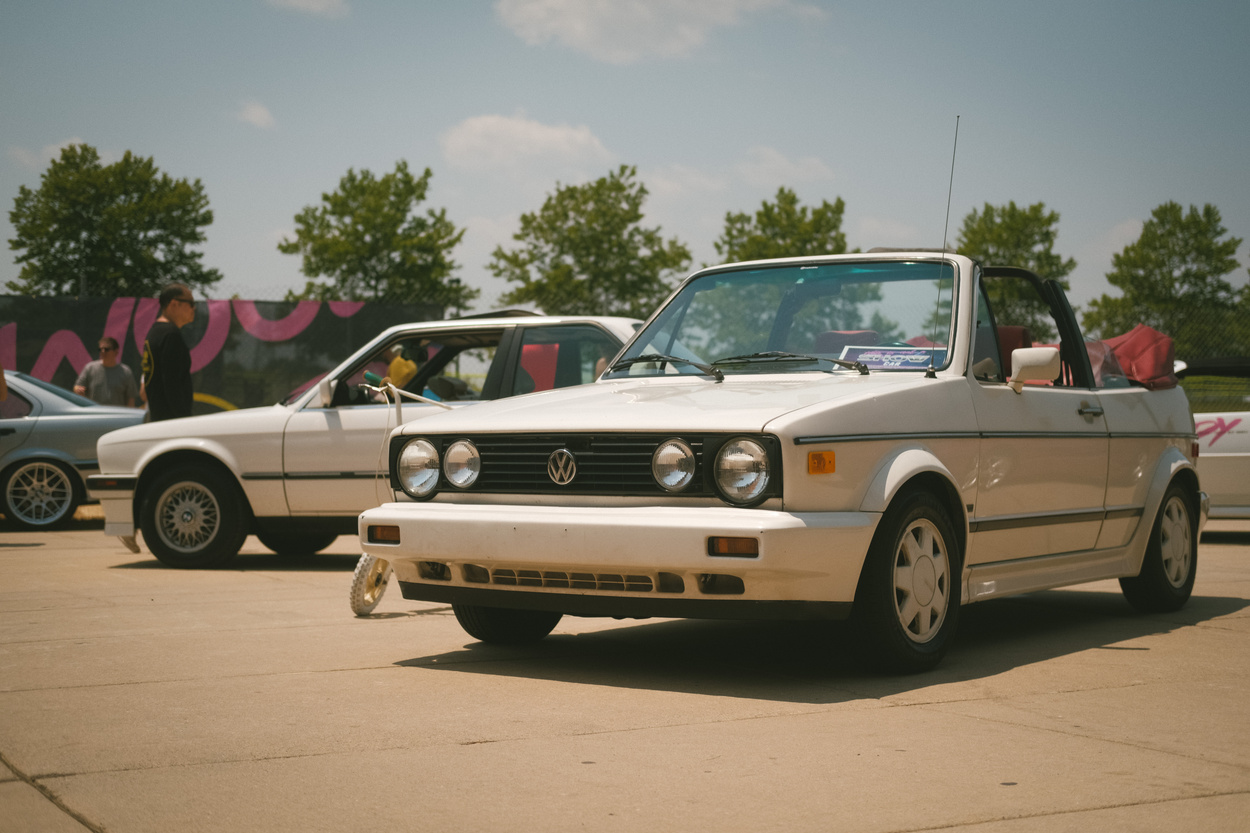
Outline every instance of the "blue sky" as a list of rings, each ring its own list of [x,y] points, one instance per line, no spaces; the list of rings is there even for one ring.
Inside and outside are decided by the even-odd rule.
[[[473,2],[378,0],[233,0],[222,2],[19,0],[0,7],[0,185],[4,239],[13,236],[8,217],[20,184],[36,188],[49,160],[69,141],[86,141],[112,162],[130,149],[176,177],[202,180],[214,211],[204,261],[225,275],[210,296],[275,299],[304,284],[299,258],[276,251],[298,211],[335,187],[348,168],[390,172],[400,158],[434,172],[426,208],[442,208],[467,234],[455,253],[461,279],[484,290],[475,309],[490,309],[506,286],[485,268],[496,245],[510,248],[520,213],[537,210],[554,187],[601,177],[620,164],[635,165],[649,192],[646,223],[689,245],[697,264],[712,262],[726,212],[753,211],[784,184],[809,206],[842,197],[849,246],[941,246],[956,116],[960,119],[949,237],[953,242],[964,214],[985,204],[1043,202],[1061,215],[1057,251],[1078,261],[1071,294],[1079,304],[1106,291],[1112,254],[1134,240],[1154,207],[1166,201],[1217,206],[1231,235],[1250,239],[1250,93],[1250,2],[1060,1],[1043,2],[819,2],[815,0],[508,0]],[[19,274],[7,245],[0,257],[0,285]]]

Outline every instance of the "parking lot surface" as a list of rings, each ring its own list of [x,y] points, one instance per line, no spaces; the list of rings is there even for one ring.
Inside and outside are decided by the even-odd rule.
[[[565,618],[548,640],[517,650],[475,644],[445,606],[406,602],[392,587],[371,618],[352,617],[347,601],[357,542],[345,536],[326,554],[298,559],[273,555],[251,538],[228,570],[180,572],[128,551],[89,520],[55,533],[16,533],[0,522],[0,831],[580,831],[1059,831],[1246,830],[1250,809],[1250,525],[1211,524],[1201,546],[1195,598],[1176,615],[1140,616],[1129,610],[1114,581],[999,600],[965,608],[955,647],[938,671],[914,677],[878,677],[855,666],[840,628],[805,625],[657,620],[626,622]]]

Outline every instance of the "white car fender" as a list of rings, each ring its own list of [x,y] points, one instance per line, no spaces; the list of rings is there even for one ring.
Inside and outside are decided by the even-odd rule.
[[[1179,473],[1186,471],[1193,473],[1194,481],[1198,482],[1196,468],[1175,446],[1167,448],[1157,462],[1147,494],[1142,517],[1127,549],[1126,558],[1126,574],[1136,575],[1140,569],[1154,524],[1162,505],[1164,494],[1168,486]],[[1200,503],[1198,523],[1200,535],[1207,516],[1207,506],[1203,494],[1199,492]]]
[[[912,445],[896,448],[881,460],[859,506],[862,512],[883,513],[905,483],[921,473],[934,473],[941,477],[958,493],[957,481],[948,468],[932,451],[922,446]],[[967,525],[966,513],[961,512],[959,516],[951,519],[966,535]]]

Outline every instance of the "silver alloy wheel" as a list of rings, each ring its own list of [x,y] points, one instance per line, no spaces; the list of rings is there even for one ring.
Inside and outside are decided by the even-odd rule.
[[[198,553],[211,543],[221,528],[221,514],[216,496],[202,484],[193,480],[174,483],[162,493],[157,503],[156,518],[156,529],[163,543],[180,553]]]
[[[951,588],[950,561],[943,536],[932,522],[920,517],[912,523],[901,537],[894,561],[894,602],[899,621],[907,638],[916,643],[927,643],[938,633],[947,613]]]
[[[73,485],[63,470],[54,463],[36,461],[19,466],[9,478],[6,484],[6,508],[12,511],[17,521],[28,526],[49,526],[63,519],[74,506]]]
[[[1172,495],[1163,510],[1160,526],[1160,553],[1164,575],[1173,587],[1180,588],[1186,584],[1189,578],[1193,547],[1188,507],[1184,499],[1177,495]]]

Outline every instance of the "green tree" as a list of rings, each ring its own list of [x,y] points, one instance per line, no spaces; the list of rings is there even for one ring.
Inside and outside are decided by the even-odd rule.
[[[446,209],[428,210],[424,216],[416,213],[416,206],[425,199],[432,173],[427,167],[421,177],[413,177],[405,160],[398,161],[394,172],[376,178],[369,170],[348,170],[333,193],[322,193],[321,204],[307,206],[295,216],[295,239],[283,239],[277,246],[282,253],[303,255],[301,271],[311,279],[301,293],[288,293],[287,299],[358,300],[392,303],[428,303],[459,310],[480,293],[451,276],[458,267],[450,255],[465,233],[446,218]]]
[[[956,245],[957,251],[990,266],[1010,266],[1028,269],[1044,279],[1054,279],[1067,290],[1067,277],[1077,265],[1073,258],[1064,259],[1054,252],[1059,214],[1053,211],[1048,212],[1041,201],[1022,209],[1011,200],[1006,206],[995,207],[986,202],[982,211],[973,210],[965,217]],[[1052,319],[1044,304],[1017,281],[998,281],[990,289],[990,301],[998,323],[1028,326],[1035,341],[1052,341],[1057,338]]]
[[[1106,274],[1108,282],[1122,291],[1119,297],[1104,295],[1092,301],[1083,316],[1084,327],[1105,337],[1122,334],[1142,322],[1174,338],[1178,358],[1189,358],[1250,354],[1245,322],[1250,315],[1250,290],[1236,290],[1225,278],[1240,267],[1235,255],[1243,239],[1227,236],[1217,207],[1206,203],[1201,210],[1191,204],[1187,214],[1179,204],[1170,201],[1155,208],[1137,240],[1113,256],[1112,270]]]
[[[624,165],[614,172],[586,185],[557,186],[538,212],[521,215],[519,232],[512,236],[521,246],[508,252],[496,246],[489,267],[493,274],[519,286],[500,297],[504,304],[536,304],[548,313],[647,316],[671,290],[674,274],[688,267],[691,257],[689,249],[675,238],[664,241],[659,228],[641,227],[647,188],[635,180],[636,168]]]
[[[102,166],[98,152],[87,144],[66,146],[43,174],[37,191],[22,185],[9,216],[16,235],[8,241],[11,249],[21,252],[14,261],[21,265],[19,280],[6,283],[9,292],[32,296],[151,296],[172,280],[202,291],[221,280],[219,271],[202,266],[202,254],[189,248],[206,240],[202,230],[214,220],[201,181],[176,180],[157,169],[152,158],[137,157],[128,151],[119,162]]]
[[[713,245],[725,263],[760,259],[846,253],[846,239],[841,227],[845,205],[840,197],[832,204],[824,200],[818,208],[800,206],[796,193],[782,186],[777,192],[775,204],[764,201],[753,217],[745,213],[727,213],[721,238]]]

